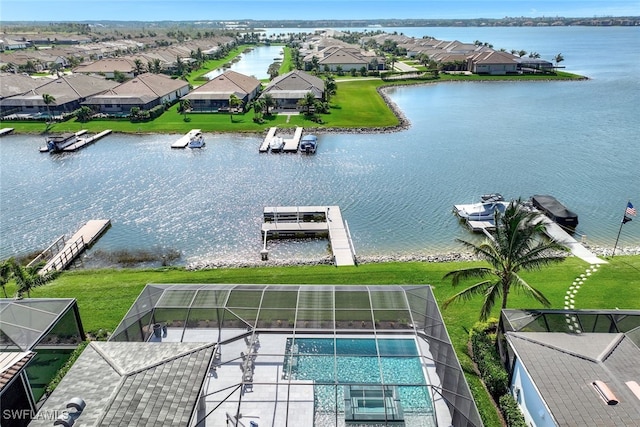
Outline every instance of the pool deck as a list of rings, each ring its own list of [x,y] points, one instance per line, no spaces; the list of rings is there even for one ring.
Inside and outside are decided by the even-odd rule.
[[[284,354],[287,339],[292,337],[294,333],[284,332],[282,333],[259,334],[254,353],[249,350],[255,339],[250,335],[221,345],[219,358],[214,358],[215,370],[211,371],[205,383],[205,407],[200,411],[201,417],[213,411],[206,419],[205,426],[210,427],[227,427],[234,424],[240,407],[239,426],[249,426],[252,420],[261,427],[300,426],[308,426],[319,425],[314,418],[314,394],[313,381],[306,381],[283,379]],[[214,328],[187,329],[183,332],[183,328],[168,328],[167,335],[160,341],[171,342],[218,342],[218,330]],[[429,349],[428,343],[418,340],[418,348],[423,361],[423,371],[427,382],[438,387],[440,383]],[[433,396],[438,425],[450,425],[451,419],[445,402],[437,396]],[[251,354],[255,354],[253,378],[251,383],[243,382],[243,354],[245,359]],[[221,329],[220,342],[249,333],[247,329]],[[295,334],[296,338],[333,338],[334,334],[318,335]],[[347,334],[338,336],[342,338],[373,338],[360,334]],[[337,427],[345,427],[344,415],[339,415],[337,419]],[[398,336],[382,334],[377,338],[398,338]],[[336,420],[331,415],[331,422]]]

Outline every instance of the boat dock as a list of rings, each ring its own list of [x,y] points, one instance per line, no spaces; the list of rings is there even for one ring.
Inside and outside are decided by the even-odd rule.
[[[0,129],[0,136],[8,135],[14,131],[14,128],[4,128]]]
[[[171,148],[186,148],[191,138],[198,133],[202,132],[201,131],[200,129],[193,129],[188,132],[188,133],[181,137],[171,145]]]
[[[293,138],[287,139],[283,139],[285,144],[283,150],[285,152],[297,152],[302,135],[303,129],[302,127],[296,127]]]
[[[63,237],[57,239],[56,242],[44,251],[35,259],[29,264],[32,265],[45,259],[47,260],[44,267],[38,271],[38,275],[43,275],[53,271],[61,271],[68,267],[81,253],[92,245],[111,225],[110,220],[90,220],[79,229],[70,239],[65,242]],[[58,248],[62,246],[54,255],[51,250],[54,246]]]
[[[573,255],[587,262],[592,265],[597,264],[607,264],[607,261],[599,258],[571,236],[558,224],[545,216],[541,212],[542,221],[545,227],[545,234],[554,241],[568,248]]]
[[[263,260],[268,259],[267,242],[268,238],[297,238],[328,237],[332,251],[335,266],[353,266],[356,262],[356,255],[346,221],[343,220],[339,206],[292,206],[290,207],[265,207],[263,212],[264,222],[261,229],[264,245],[261,252]]]
[[[93,136],[85,138],[79,138],[77,142],[62,150],[66,152],[71,152],[76,151],[87,146],[100,139],[110,134],[113,130],[107,129]]]
[[[259,148],[259,152],[268,152],[269,150],[269,145],[272,139],[274,138],[277,131],[277,127],[271,127],[268,132]]]
[[[87,133],[88,131],[87,132],[86,128],[75,133],[76,137],[79,137]],[[46,145],[39,149],[40,152],[49,152],[49,147]]]
[[[282,150],[284,152],[294,152],[298,151],[299,145],[302,135],[303,131],[303,127],[296,127],[292,138],[283,138],[284,146]],[[259,148],[259,152],[263,153],[269,151],[269,145],[272,140],[276,135],[278,130],[277,127],[271,127],[268,132],[264,139]]]

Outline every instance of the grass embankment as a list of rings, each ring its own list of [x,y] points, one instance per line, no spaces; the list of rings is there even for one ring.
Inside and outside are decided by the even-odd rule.
[[[211,113],[188,113],[186,122],[183,115],[179,113],[177,104],[153,121],[137,123],[133,123],[126,119],[94,119],[88,122],[80,122],[74,119],[56,123],[48,128],[48,133],[73,132],[86,129],[91,133],[97,133],[107,129],[123,133],[174,133],[183,134],[194,128],[201,129],[205,132],[226,133],[262,133],[270,127],[289,128],[299,126],[306,128],[381,128],[397,126],[400,122],[377,91],[378,87],[393,85],[414,85],[428,83],[459,81],[502,81],[561,80],[584,79],[582,76],[558,71],[557,75],[516,75],[512,76],[460,75],[440,74],[438,78],[421,80],[412,79],[388,81],[377,79],[344,76],[336,78],[337,92],[330,102],[330,113],[321,115],[323,123],[319,124],[302,115],[290,116],[281,115],[265,116],[265,123],[259,124],[253,122],[254,112],[250,110],[243,114]],[[242,45],[232,50],[224,59],[206,61],[202,69],[188,74],[187,79],[192,86],[197,86],[206,82],[203,75],[224,65],[252,46]],[[2,127],[13,127],[16,133],[27,133],[38,134],[46,132],[47,125],[40,121],[4,121]],[[290,48],[283,48],[285,54],[280,69],[281,74],[292,68]]]
[[[271,267],[187,271],[177,268],[146,270],[107,270],[66,272],[53,282],[32,292],[32,297],[72,297],[77,299],[84,326],[89,332],[103,328],[113,331],[147,283],[233,283],[278,284],[381,284],[430,284],[439,304],[458,290],[442,279],[446,272],[470,266],[476,263],[383,263],[337,268],[330,266]],[[575,297],[577,308],[630,309],[640,309],[640,256],[621,256],[613,259],[588,278]],[[499,418],[479,379],[473,372],[473,364],[467,353],[468,331],[478,318],[481,299],[476,299],[465,304],[451,306],[442,312],[448,331],[486,425],[491,426],[500,425]],[[525,280],[542,291],[552,303],[554,308],[563,308],[566,292],[574,279],[585,272],[588,265],[579,259],[569,258],[563,263],[540,271],[522,274]],[[514,292],[510,297],[509,307],[539,308],[540,304]],[[11,293],[16,289],[10,284],[7,291]],[[499,315],[496,307],[494,315]]]

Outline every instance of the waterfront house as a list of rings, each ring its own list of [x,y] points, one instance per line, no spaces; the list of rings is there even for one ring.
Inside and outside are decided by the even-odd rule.
[[[80,318],[76,299],[35,299],[27,298],[19,300],[3,298],[0,302],[0,407],[3,411],[2,426],[13,427],[21,427],[26,426],[39,409],[37,403],[45,394],[46,388],[80,343],[86,339]],[[5,410],[20,416],[6,417]]]
[[[90,107],[94,112],[112,115],[128,115],[133,107],[137,107],[143,110],[148,110],[158,105],[174,102],[188,93],[189,89],[188,82],[178,79],[173,79],[165,75],[148,73],[144,73],[115,87],[103,92],[89,97],[80,104]]]
[[[206,83],[193,90],[183,98],[190,101],[191,110],[195,112],[208,112],[229,111],[229,100],[231,95],[235,95],[241,101],[244,107],[259,95],[261,87],[261,82],[254,77],[245,75],[231,70],[229,70],[210,80]]]
[[[105,91],[117,86],[118,83],[101,77],[79,74],[65,75],[53,80],[48,80],[45,84],[21,94],[9,97],[0,101],[2,111],[14,111],[17,115],[34,116],[49,114],[53,116],[60,116],[71,113],[80,107],[82,102],[91,96]],[[54,97],[54,102],[47,106],[42,98],[45,93]]]
[[[322,79],[302,71],[298,70],[294,70],[286,74],[277,77],[270,82],[262,93],[268,93],[275,99],[277,104],[276,109],[287,110],[298,110],[298,102],[302,99],[310,92],[314,94],[315,98],[319,100],[323,99],[325,87]]]
[[[518,61],[519,57],[515,55],[506,52],[490,50],[486,50],[469,56],[467,65],[467,69],[475,74],[503,75],[513,73],[517,73],[518,69]]]
[[[535,427],[576,426],[623,426],[640,425],[640,311],[634,310],[502,310],[499,340],[502,358],[509,372],[510,391],[524,416],[527,424]]]
[[[22,94],[43,85],[49,81],[45,79],[35,79],[31,77],[20,74],[8,73],[0,73],[0,112],[3,116],[20,110],[16,107],[5,107],[3,100],[10,97]]]

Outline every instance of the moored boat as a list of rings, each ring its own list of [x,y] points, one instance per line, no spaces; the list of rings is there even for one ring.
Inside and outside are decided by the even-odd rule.
[[[563,227],[571,229],[575,229],[578,224],[578,215],[572,211],[568,209],[554,197],[549,195],[535,195],[530,198],[533,206],[539,210],[556,223]]]
[[[188,147],[191,148],[201,148],[205,146],[205,142],[202,133],[198,131],[191,135],[189,140]]]
[[[276,136],[274,137],[273,137],[269,144],[269,149],[270,147],[271,152],[280,152],[283,150],[284,146],[284,139],[281,137]]]
[[[64,133],[62,134],[49,136],[46,140],[46,150],[44,151],[49,151],[51,153],[55,153],[63,151],[66,148],[77,142],[78,142],[78,136],[74,133]]]
[[[312,154],[316,152],[317,146],[317,140],[318,140],[317,136],[313,135],[306,135],[301,139],[300,146],[300,150],[305,153],[310,154]]]

